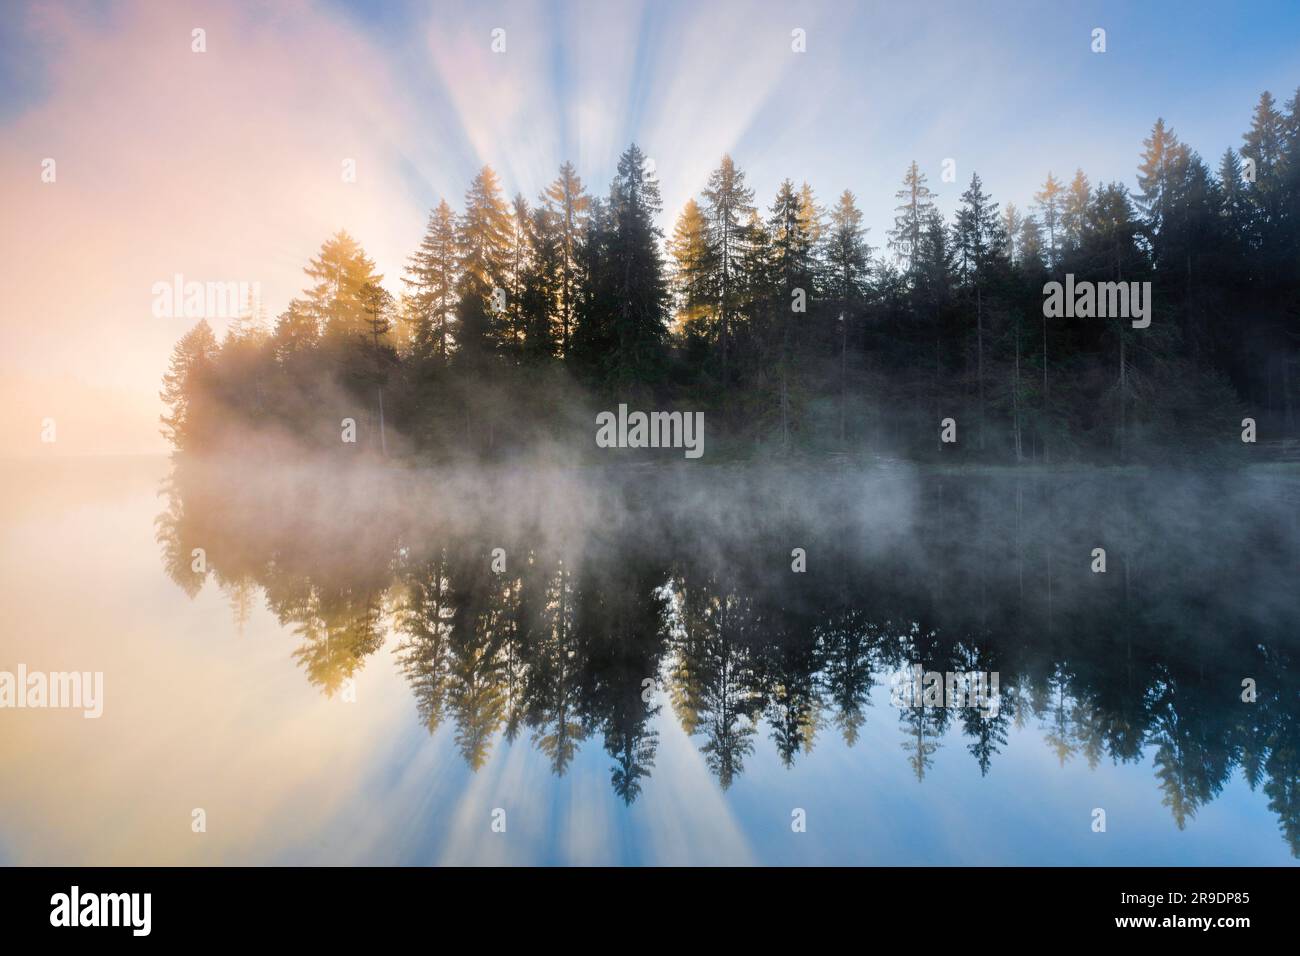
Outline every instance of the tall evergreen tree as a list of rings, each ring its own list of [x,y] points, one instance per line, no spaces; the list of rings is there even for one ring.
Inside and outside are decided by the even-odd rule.
[[[383,276],[375,273],[375,265],[353,238],[344,231],[340,231],[324,243],[304,271],[316,282],[307,293],[306,303],[327,340],[339,344],[366,330],[364,310],[359,291],[367,284],[378,284]]]
[[[444,198],[430,214],[425,233],[415,254],[409,258],[404,283],[409,290],[412,302],[411,318],[414,325],[411,333],[413,353],[421,362],[435,356],[444,361],[449,355],[450,329],[455,307],[459,262],[459,251],[452,209]]]
[[[827,292],[837,304],[840,339],[840,442],[845,442],[847,428],[848,356],[850,329],[856,324],[866,292],[870,251],[866,241],[862,212],[857,208],[855,195],[846,188],[830,213],[826,249]]]
[[[532,255],[521,282],[520,302],[524,355],[531,361],[561,355],[563,324],[555,319],[563,303],[564,259],[564,236],[563,225],[557,214],[545,205],[539,205],[532,212],[528,225],[528,242]]]
[[[1035,203],[1041,213],[1041,223],[1047,234],[1047,243],[1044,249],[1044,258],[1049,268],[1054,269],[1059,265],[1060,249],[1058,244],[1061,212],[1064,200],[1062,186],[1050,171],[1040,191],[1035,194]]]
[[[1060,222],[1063,252],[1067,254],[1077,249],[1082,245],[1091,197],[1091,189],[1089,181],[1082,169],[1078,169],[1065,194],[1060,215]]]
[[[580,281],[581,244],[588,226],[591,210],[591,198],[586,193],[581,180],[571,163],[565,162],[561,167],[556,180],[544,190],[543,199],[554,218],[560,233],[560,257],[558,293],[558,313],[561,354],[568,354]]]
[[[913,160],[905,175],[902,188],[894,195],[901,203],[896,208],[894,227],[889,233],[889,247],[893,249],[905,275],[914,283],[919,262],[918,254],[931,212],[934,208],[934,195],[928,186],[925,175],[919,171],[918,164]]]
[[[1167,128],[1162,118],[1157,120],[1150,136],[1145,139],[1137,179],[1139,190],[1134,197],[1138,208],[1144,216],[1144,233],[1151,248],[1154,261],[1158,268],[1162,263],[1164,247],[1162,232],[1177,196],[1181,179],[1184,175],[1189,158],[1187,148],[1179,142],[1172,129]]]
[[[985,434],[984,342],[985,338],[984,307],[984,288],[987,282],[991,262],[1004,243],[1001,237],[998,207],[982,189],[982,184],[977,174],[973,174],[969,188],[962,194],[962,205],[958,212],[954,240],[958,252],[960,273],[973,295],[975,304],[977,339],[977,378],[979,409],[979,444],[981,451],[986,447]]]
[[[715,271],[711,284],[717,295],[717,334],[722,356],[722,370],[724,393],[727,386],[729,341],[731,336],[731,323],[738,305],[740,263],[745,249],[744,223],[753,207],[753,190],[746,187],[744,175],[736,166],[729,155],[724,155],[719,168],[712,173],[703,192],[711,250],[710,260]]]
[[[510,239],[513,227],[510,210],[502,196],[498,178],[490,166],[484,166],[472,183],[465,200],[465,209],[457,229],[459,277],[457,292],[459,315],[458,357],[464,364],[475,365],[496,352],[506,338],[502,311],[498,309],[507,287]]]
[[[211,424],[208,397],[205,392],[210,385],[210,376],[220,350],[216,338],[206,320],[200,320],[174,347],[168,371],[164,378],[160,398],[168,407],[168,412],[161,416],[162,434],[181,452],[193,447],[199,447],[210,436],[206,427]]]
[[[668,248],[674,264],[674,287],[679,325],[684,328],[697,327],[711,311],[717,299],[711,283],[715,273],[707,223],[703,212],[693,198],[688,200],[676,223]]]
[[[634,143],[621,155],[607,202],[594,204],[584,248],[586,252],[584,268],[589,278],[587,290],[579,305],[573,339],[574,358],[586,378],[621,397],[630,399],[639,392],[655,388],[662,373],[670,291],[660,248],[662,234],[654,222],[662,204],[657,181],[646,172],[644,155]]]

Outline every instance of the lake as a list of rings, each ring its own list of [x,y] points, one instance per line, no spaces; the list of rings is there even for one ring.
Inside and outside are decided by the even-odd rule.
[[[1293,864],[1300,846],[1300,476],[1284,468],[1232,472],[936,470],[891,461],[773,466],[674,464],[579,469],[548,463],[436,469],[251,458],[173,466],[165,459],[54,459],[4,463],[0,598],[6,611],[0,670],[103,672],[102,717],[54,708],[0,709],[0,862],[28,864],[262,863],[531,864]]]

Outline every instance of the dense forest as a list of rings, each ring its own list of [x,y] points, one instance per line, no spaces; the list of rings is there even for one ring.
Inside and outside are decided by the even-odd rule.
[[[1235,460],[1296,435],[1296,380],[1300,375],[1300,96],[1280,107],[1264,92],[1238,149],[1226,148],[1214,169],[1159,120],[1141,148],[1135,186],[1051,174],[1023,207],[995,202],[974,174],[951,222],[940,214],[927,178],[914,161],[903,176],[894,223],[874,247],[852,191],[824,205],[809,185],[786,180],[765,210],[728,155],[665,235],[658,182],[635,144],[623,153],[606,197],[591,195],[570,163],[536,201],[506,198],[491,167],[476,175],[459,213],[439,202],[393,296],[358,242],[343,231],[327,240],[305,270],[312,284],[270,324],[251,306],[220,341],[202,321],[178,343],[163,389],[165,432],[182,451],[212,450],[253,430],[291,435],[306,446],[360,449],[410,458],[496,457],[543,443],[594,450],[594,412],[623,403],[646,409],[705,411],[711,455],[740,456],[841,452],[996,462],[1157,462]],[[1150,281],[1153,307],[1151,327],[1134,329],[1126,319],[1045,318],[1044,284],[1070,274],[1078,281]],[[939,422],[948,416],[959,422],[958,443],[942,445]],[[1257,420],[1260,445],[1242,445],[1241,420]],[[340,446],[340,422],[356,422],[356,444]]]

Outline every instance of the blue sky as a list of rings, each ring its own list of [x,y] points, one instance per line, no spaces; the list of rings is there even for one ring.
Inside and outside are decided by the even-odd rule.
[[[1142,138],[1160,115],[1212,163],[1227,146],[1238,146],[1257,96],[1267,88],[1282,102],[1300,86],[1300,3],[1276,2],[1235,9],[1216,3],[687,3],[470,3],[400,4],[332,0],[330,6],[396,56],[416,95],[426,100],[431,124],[443,132],[444,157],[466,182],[482,159],[516,172],[511,185],[532,196],[557,161],[571,156],[594,189],[607,185],[619,148],[634,139],[657,161],[669,214],[698,189],[701,172],[716,165],[719,144],[745,168],[761,204],[768,205],[782,176],[808,180],[825,200],[847,187],[858,193],[877,236],[887,225],[900,172],[915,157],[945,201],[961,190],[939,182],[942,159],[956,158],[960,188],[976,170],[999,198],[1024,206],[1049,169],[1066,178],[1080,165],[1094,181],[1131,180]],[[498,130],[492,155],[478,155],[465,129],[476,121],[447,109],[446,80],[430,62],[426,27],[486,40],[494,26],[508,29],[502,68],[518,48],[530,67],[510,75],[530,92],[529,130]],[[583,122],[591,82],[606,88],[599,102],[609,110],[598,123]],[[807,53],[790,52],[789,31],[797,26],[807,30]],[[1091,52],[1093,28],[1107,30],[1105,54]],[[703,131],[721,125],[730,135],[719,138]],[[412,171],[419,180],[425,164],[412,157]]]
[[[455,201],[481,162],[493,163],[513,189],[533,197],[563,159],[572,158],[593,190],[605,191],[619,151],[634,139],[656,160],[670,215],[694,192],[723,149],[732,153],[767,206],[782,176],[808,180],[825,200],[847,187],[858,193],[877,238],[887,225],[897,181],[909,160],[917,159],[945,201],[961,190],[938,181],[943,158],[955,158],[961,189],[977,170],[999,200],[1025,205],[1049,168],[1062,178],[1081,165],[1094,181],[1131,180],[1142,138],[1159,115],[1210,161],[1239,141],[1260,90],[1269,89],[1282,102],[1300,86],[1300,3],[1267,1],[1239,8],[1216,3],[940,3],[558,2],[380,2],[376,0],[329,0],[244,13],[249,27],[281,33],[291,43],[296,19],[336,19],[371,48],[374,73],[393,76],[398,93],[417,109],[421,129],[406,129],[388,145],[392,174],[402,176],[412,202],[426,206],[447,193]],[[0,95],[6,120],[40,103],[67,64],[25,24],[22,12],[0,23]],[[72,6],[86,22],[113,23],[130,5],[96,2]],[[491,30],[507,30],[507,52],[490,54]],[[789,31],[807,30],[807,53],[791,52]],[[1089,50],[1093,27],[1108,31],[1104,55]],[[197,23],[212,5],[191,4]]]

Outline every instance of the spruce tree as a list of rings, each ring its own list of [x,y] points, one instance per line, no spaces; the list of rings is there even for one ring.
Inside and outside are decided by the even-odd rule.
[[[679,216],[667,248],[674,264],[673,285],[679,327],[684,329],[698,327],[709,313],[716,299],[711,283],[714,273],[707,225],[703,212],[693,198],[688,200]]]
[[[560,253],[558,303],[561,354],[568,354],[580,283],[583,277],[580,269],[581,255],[581,244],[586,233],[591,213],[591,200],[571,163],[565,162],[561,167],[557,179],[544,191],[543,200],[552,215],[560,234]]]
[[[717,333],[721,351],[724,400],[728,383],[728,358],[731,323],[738,305],[740,263],[745,249],[744,223],[753,207],[753,190],[746,187],[744,173],[735,166],[729,155],[724,155],[718,169],[711,174],[703,193],[711,250],[710,258],[714,271],[711,285],[717,296]]]
[[[455,308],[459,250],[457,243],[454,214],[445,199],[430,213],[425,233],[415,254],[410,257],[403,281],[411,296],[412,350],[418,361],[425,361],[435,356],[445,361],[449,353],[450,341],[450,326]]]
[[[484,166],[471,185],[465,200],[465,210],[460,219],[457,232],[459,277],[457,292],[459,304],[459,330],[456,355],[462,364],[476,365],[497,352],[505,339],[504,316],[498,306],[507,286],[510,235],[513,227],[510,210],[503,198],[496,174],[489,166]]]
[[[982,184],[977,174],[973,174],[969,188],[962,194],[962,205],[958,212],[955,233],[955,245],[958,253],[960,274],[973,294],[975,304],[977,339],[977,379],[979,410],[979,443],[981,451],[985,449],[984,319],[984,290],[991,262],[1004,244],[1001,235],[1001,226],[997,211],[998,207],[982,189]]]
[[[619,388],[654,384],[662,368],[669,291],[660,249],[662,234],[654,222],[662,207],[658,183],[645,169],[645,158],[639,147],[632,143],[620,158],[616,176],[611,188],[611,209],[615,234],[611,249],[610,271],[615,280],[617,302],[611,330],[615,352],[611,367],[612,382]]]
[[[206,320],[200,320],[174,347],[167,373],[164,377],[160,397],[170,410],[159,418],[163,426],[162,433],[178,451],[200,446],[207,437],[210,419],[205,416],[210,404],[207,390],[211,383],[211,374],[219,352],[217,340]]]
[[[846,438],[848,354],[850,330],[856,323],[865,296],[870,250],[866,242],[862,213],[857,207],[854,194],[846,188],[830,213],[826,249],[827,292],[836,303],[840,342],[840,389],[839,436],[842,444]]]
[[[1078,169],[1066,192],[1062,205],[1060,219],[1063,253],[1069,253],[1077,249],[1082,245],[1091,197],[1091,189],[1089,181],[1082,169]]]
[[[1049,269],[1056,269],[1060,260],[1060,248],[1058,243],[1060,227],[1060,218],[1064,199],[1062,187],[1050,171],[1040,191],[1035,194],[1035,202],[1041,213],[1041,221],[1047,235],[1047,243],[1044,249],[1044,259]]]
[[[375,263],[367,257],[358,243],[345,231],[341,231],[322,244],[319,252],[303,270],[316,282],[307,293],[306,305],[315,317],[324,337],[338,347],[355,335],[366,332],[364,311],[359,292],[367,283],[378,284],[383,277],[375,273]]]
[[[919,252],[930,215],[934,208],[934,195],[928,187],[925,175],[921,173],[916,162],[912,161],[904,177],[903,186],[894,196],[901,202],[896,208],[894,227],[889,233],[889,247],[894,250],[902,271],[911,284],[915,285],[920,258]]]

